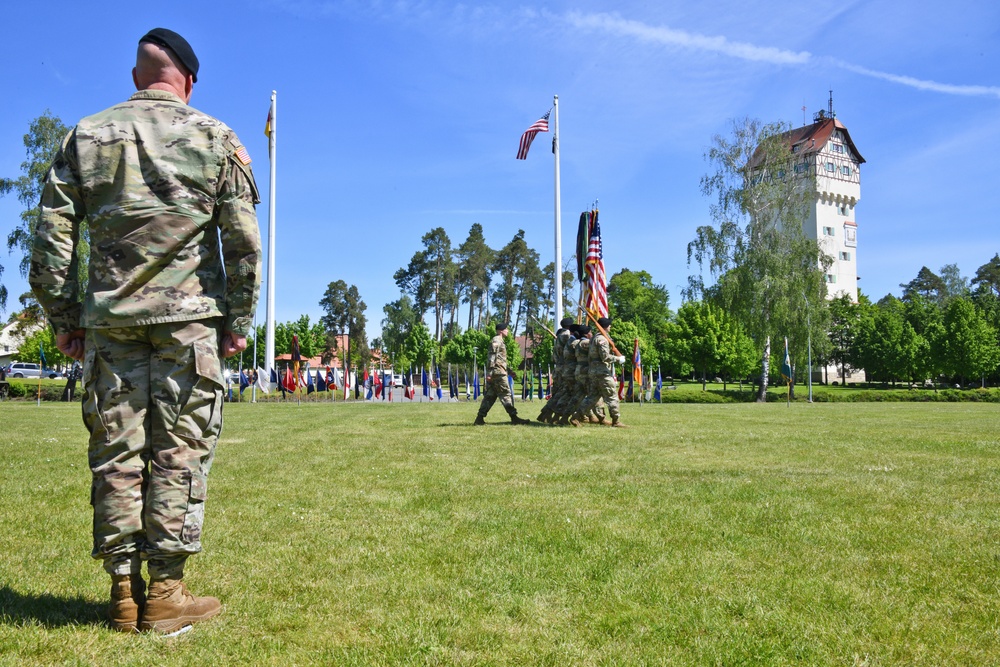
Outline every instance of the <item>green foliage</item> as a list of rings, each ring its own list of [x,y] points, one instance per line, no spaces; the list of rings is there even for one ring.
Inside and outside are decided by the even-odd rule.
[[[651,275],[645,271],[632,271],[626,268],[611,277],[608,286],[609,313],[612,318],[641,323],[641,328],[648,334],[650,346],[657,348],[657,359],[665,359],[669,353],[667,345],[669,323],[671,319],[671,312],[669,308],[669,293],[665,287],[654,283]]]
[[[978,268],[974,277],[970,283],[975,286],[976,294],[991,293],[996,297],[1000,297],[1000,253],[993,256],[993,258],[983,265]]]
[[[547,332],[543,332],[530,348],[533,356],[533,363],[543,368],[551,367],[552,363],[552,355],[555,339]]]
[[[39,329],[26,336],[18,347],[18,361],[41,363],[41,357],[40,350],[44,350],[46,360],[45,367],[49,369],[58,369],[67,367],[72,364],[73,360],[60,352],[56,344],[55,337],[51,328],[46,326]]]
[[[899,285],[903,290],[903,299],[907,300],[915,296],[941,303],[945,289],[945,282],[936,274],[924,265],[919,271],[916,277],[908,283],[902,283]]]
[[[658,368],[661,364],[661,359],[658,351],[653,344],[650,335],[645,329],[642,320],[630,321],[615,319],[612,323],[609,333],[613,342],[625,360],[625,367],[630,373],[633,366],[633,356],[635,339],[639,338],[639,346],[642,365],[644,374],[648,374],[648,370]]]
[[[40,213],[39,205],[45,177],[62,141],[69,130],[60,119],[47,110],[31,122],[28,133],[22,137],[26,152],[26,159],[21,165],[21,175],[17,178],[0,178],[0,197],[15,191],[19,202],[26,208],[19,216],[19,221],[8,234],[7,245],[9,252],[20,252],[19,269],[22,276],[27,277],[30,262],[31,246]],[[86,268],[89,257],[88,233],[85,227],[81,231],[79,274],[80,285],[86,285]],[[0,283],[0,313],[6,308],[7,289]],[[0,278],[4,269],[0,265]]]
[[[366,304],[362,301],[357,287],[353,285],[349,286],[342,280],[330,282],[319,304],[325,314],[320,320],[327,333],[329,339],[338,334],[346,333],[348,337],[346,354],[349,367],[364,367],[370,358],[366,330],[366,318],[365,314]]]
[[[724,358],[722,335],[721,310],[705,302],[690,301],[683,304],[677,314],[676,320],[677,324],[676,337],[672,338],[673,344],[673,354],[700,372],[704,391],[709,371],[715,372],[722,367]]]
[[[971,299],[965,298],[954,298],[946,310],[943,323],[945,334],[942,347],[944,364],[950,373],[965,379],[977,379],[996,372],[1000,362],[1000,346],[997,341],[998,333],[976,308]]]
[[[404,342],[402,355],[409,363],[418,368],[424,368],[430,365],[432,358],[436,358],[437,346],[424,322],[420,319],[411,329]]]
[[[485,331],[470,329],[454,337],[443,347],[442,352],[443,357],[446,362],[471,368],[474,364],[481,364],[485,359],[485,352],[488,348],[490,338]]]
[[[462,301],[469,304],[469,315],[466,329],[478,328],[481,324],[482,307],[489,288],[491,267],[495,259],[495,251],[486,244],[482,224],[474,223],[471,227],[467,238],[457,250],[456,257],[458,264],[458,288],[456,292],[461,295]],[[475,317],[478,308],[480,318]]]
[[[793,177],[792,160],[785,134],[789,128],[783,123],[764,124],[754,118],[733,121],[731,137],[715,136],[706,158],[715,170],[701,179],[703,193],[714,198],[709,210],[716,226],[699,226],[695,239],[688,246],[688,263],[696,262],[700,272],[689,277],[687,296],[691,301],[706,295],[738,320],[746,332],[756,341],[762,358],[761,399],[765,391],[770,343],[788,335],[794,347],[805,348],[808,314],[819,332],[823,324],[817,317],[826,294],[824,271],[831,261],[816,243],[801,232],[815,193],[815,174],[811,165],[806,175]],[[718,282],[708,290],[703,273],[706,269]]]
[[[518,280],[519,275],[531,251],[524,239],[525,231],[519,229],[511,241],[496,253],[492,270],[500,276],[497,285],[492,294],[493,307],[497,317],[514,325],[514,305],[520,291]]]

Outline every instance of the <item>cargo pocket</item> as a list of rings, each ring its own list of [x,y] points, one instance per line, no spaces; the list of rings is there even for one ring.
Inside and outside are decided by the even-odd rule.
[[[180,408],[175,425],[175,434],[186,439],[213,441],[217,438],[221,430],[221,412],[224,386],[222,379],[221,363],[218,351],[202,340],[193,344],[194,362],[194,384],[191,388],[184,403]]]
[[[205,501],[207,497],[207,475],[200,473],[191,473],[190,480],[188,503],[181,533],[181,540],[187,546],[200,549],[200,540],[204,516]]]
[[[96,346],[92,344],[86,345],[82,379],[84,392],[81,402],[82,417],[85,425],[91,435],[91,442],[109,442],[109,434],[102,410],[102,404],[98,391],[99,372]]]

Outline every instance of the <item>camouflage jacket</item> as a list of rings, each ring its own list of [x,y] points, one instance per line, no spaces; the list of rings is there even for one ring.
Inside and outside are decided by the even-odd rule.
[[[570,331],[562,330],[556,337],[553,343],[552,358],[557,374],[564,363],[564,351],[572,336]]]
[[[248,334],[258,298],[261,246],[254,206],[259,200],[247,153],[233,131],[221,122],[190,107],[171,92],[145,89],[134,94],[129,100],[83,120],[67,135],[48,173],[41,200],[41,214],[33,244],[29,282],[58,334],[81,328],[109,328],[224,316],[224,329],[240,334]],[[88,284],[81,303],[77,278],[82,224],[86,220],[90,242]]]
[[[593,336],[589,349],[589,372],[591,376],[614,376],[613,366],[615,355],[612,354],[608,340],[603,334],[598,333]]]
[[[488,375],[492,378],[508,376],[506,344],[503,337],[497,334],[490,342],[488,357]]]
[[[589,369],[589,355],[590,339],[585,337],[580,339],[579,343],[576,349],[576,366],[575,373],[577,377],[587,377]]]

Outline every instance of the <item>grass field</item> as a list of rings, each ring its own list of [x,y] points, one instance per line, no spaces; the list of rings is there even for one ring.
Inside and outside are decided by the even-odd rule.
[[[510,427],[496,406],[486,427],[473,427],[474,407],[470,405],[229,404],[210,486],[203,553],[189,560],[187,580],[193,591],[222,598],[224,614],[178,638],[116,635],[101,624],[109,582],[90,554],[89,472],[78,405],[0,403],[0,665],[1000,665],[1000,512],[1000,411],[995,404],[623,405],[629,429]]]

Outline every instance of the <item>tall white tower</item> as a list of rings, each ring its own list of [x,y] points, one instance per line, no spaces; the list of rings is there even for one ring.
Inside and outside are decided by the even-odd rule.
[[[858,227],[855,209],[860,199],[860,167],[865,161],[854,144],[846,127],[837,119],[833,110],[832,91],[828,110],[822,110],[815,114],[813,123],[791,131],[787,134],[795,159],[795,170],[799,172],[811,169],[816,175],[816,197],[808,218],[803,224],[803,230],[807,237],[818,240],[821,248],[833,261],[826,274],[828,299],[847,293],[854,303],[858,298],[857,249]]]

